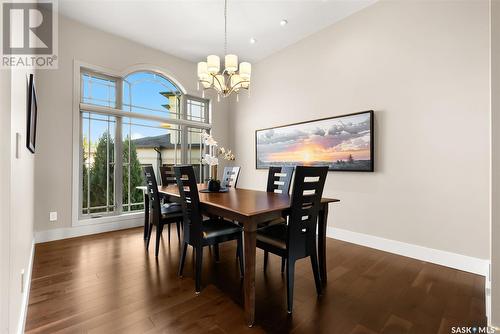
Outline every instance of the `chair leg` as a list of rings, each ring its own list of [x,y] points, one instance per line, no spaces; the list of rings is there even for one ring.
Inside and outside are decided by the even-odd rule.
[[[316,287],[317,292],[318,296],[322,294],[322,287],[320,275],[319,271],[319,267],[316,249],[316,247],[311,247],[314,249],[311,249],[310,254],[312,268]]]
[[[148,235],[146,241],[146,250],[149,250],[149,246],[152,232],[153,228],[153,225],[151,224],[149,224]]]
[[[181,225],[179,221],[177,221],[176,224],[177,233],[178,239],[179,244],[180,242],[180,227]]]
[[[286,262],[287,287],[287,310],[290,315],[292,313],[293,305],[293,294],[294,282],[294,278],[295,260],[288,258]]]
[[[201,291],[201,282],[202,266],[203,248],[201,247],[197,247],[196,250],[196,257],[195,259],[196,263],[195,284],[196,290],[196,294],[199,294]]]
[[[281,260],[281,273],[283,274],[285,270],[285,267],[286,261],[285,257],[282,257]]]
[[[143,234],[143,239],[146,240],[147,240],[147,239],[149,232],[148,227],[149,229],[149,223],[147,218],[145,218]]]
[[[243,278],[244,274],[244,267],[243,254],[242,239],[241,237],[237,239],[237,245],[238,257],[240,269],[240,278]]]
[[[219,246],[219,244],[214,244],[213,247],[214,247],[214,251],[215,261],[218,262],[220,261]]]
[[[185,242],[184,241],[183,246],[181,252],[178,275],[181,277],[183,276],[183,272],[186,255],[187,249],[188,244]]]
[[[170,244],[171,236],[171,224],[168,224],[168,241]]]
[[[148,196],[145,192],[144,195],[144,204],[145,212],[144,231],[144,240],[146,240],[148,236],[149,232],[150,225],[149,208],[149,194]]]
[[[237,244],[236,253],[236,258],[238,259],[240,252],[240,248],[242,248],[240,244]]]
[[[157,225],[156,234],[156,243],[155,252],[155,256],[158,257],[159,252],[159,248],[161,236],[163,228],[163,224],[161,223]]]
[[[269,254],[268,251],[264,251],[264,271],[266,271],[268,262],[268,258]]]

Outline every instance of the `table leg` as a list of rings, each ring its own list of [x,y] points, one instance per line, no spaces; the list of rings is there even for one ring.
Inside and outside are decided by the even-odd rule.
[[[321,207],[318,217],[318,252],[319,268],[322,285],[326,285],[327,280],[326,259],[326,233],[328,217],[328,203],[324,203]]]
[[[144,229],[144,240],[146,240],[148,235],[149,229],[149,196],[146,191],[145,193],[144,191],[144,208],[145,212]]]
[[[257,226],[255,222],[250,221],[248,222],[243,222],[244,230],[244,261],[245,265],[244,280],[244,297],[245,315],[248,327],[252,327],[255,320],[255,273],[256,251],[256,228]]]

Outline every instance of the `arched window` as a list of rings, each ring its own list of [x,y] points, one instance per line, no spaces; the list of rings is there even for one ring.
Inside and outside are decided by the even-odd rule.
[[[123,98],[122,109],[129,111],[147,115],[152,115],[165,116],[175,118],[180,118],[181,91],[177,86],[162,75],[152,72],[140,71],[131,74],[123,78]]]
[[[155,168],[159,181],[159,166],[191,162],[197,170],[199,178],[203,180],[206,171],[201,164],[201,157],[204,149],[200,135],[203,129],[209,129],[207,100],[185,95],[179,87],[165,76],[154,71],[137,71],[122,77],[81,68],[81,94],[80,101],[81,123],[81,147],[80,218],[97,217],[131,212],[143,209],[143,191],[137,188],[143,184],[142,166],[151,165]]]

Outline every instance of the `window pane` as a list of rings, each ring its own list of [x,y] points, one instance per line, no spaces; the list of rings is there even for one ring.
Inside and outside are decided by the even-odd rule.
[[[194,166],[198,182],[202,182],[208,177],[208,168],[200,163],[205,150],[201,140],[201,129],[170,124],[169,119],[185,119],[198,122],[208,123],[208,101],[188,96],[181,115],[181,90],[164,76],[151,72],[136,72],[122,79],[94,73],[81,73],[81,102],[113,108],[120,106],[122,110],[139,114],[135,119],[82,112],[82,140],[81,193],[82,215],[98,216],[115,214],[119,212],[131,212],[144,209],[142,189],[138,191],[137,186],[145,184],[141,167],[148,165],[153,166],[159,183],[161,185],[159,167],[165,165],[188,163]],[[116,153],[120,160],[118,164],[124,176],[118,181],[115,177],[115,139],[123,141],[117,146],[123,149]],[[149,116],[159,116],[167,119],[162,122],[142,119],[140,115]],[[116,138],[116,124],[121,125],[121,138]],[[122,197],[122,203],[115,203],[115,193],[123,189],[116,197]],[[122,101],[116,101],[117,95],[122,97]]]
[[[88,113],[83,113],[82,116],[83,170],[82,176],[83,182],[82,214],[109,213],[115,211],[114,198],[114,151],[115,119],[111,116],[106,116]]]
[[[125,78],[123,84],[123,110],[148,115],[153,115],[174,118],[180,118],[180,98],[181,94],[178,88],[172,83],[161,75],[149,72],[138,72],[130,75]]]
[[[181,156],[180,133],[178,126],[152,121],[138,119],[124,118],[122,131],[123,139],[123,211],[130,211],[143,209],[143,195],[142,190],[135,189],[138,185],[144,185],[142,167],[149,165],[154,167],[155,172],[158,184],[161,184],[159,169],[161,165],[181,163]]]
[[[82,97],[81,101],[84,103],[91,104],[108,107],[116,108],[116,84],[115,80],[100,77],[88,74],[82,74]]]
[[[189,120],[191,120],[201,122],[209,122],[206,118],[206,112],[208,107],[208,103],[205,101],[200,101],[191,99],[187,99],[186,107],[187,107],[186,113],[188,121]]]
[[[204,182],[208,175],[208,168],[202,164],[201,160],[204,153],[204,146],[201,135],[202,131],[201,129],[193,128],[188,128],[187,158],[187,163],[192,165],[195,171],[195,175],[198,183]]]

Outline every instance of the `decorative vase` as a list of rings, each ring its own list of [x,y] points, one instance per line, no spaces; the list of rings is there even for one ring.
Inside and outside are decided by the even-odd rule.
[[[218,192],[220,189],[220,185],[221,185],[219,180],[217,180],[217,165],[213,165],[209,168],[211,168],[210,175],[211,173],[211,176],[208,182],[208,190],[214,192]]]
[[[220,181],[218,180],[210,179],[208,182],[208,190],[212,192],[218,192],[220,189]]]
[[[215,165],[211,165],[213,166],[210,166],[210,179],[214,180],[218,180],[217,173],[218,172],[217,167],[219,166]]]

